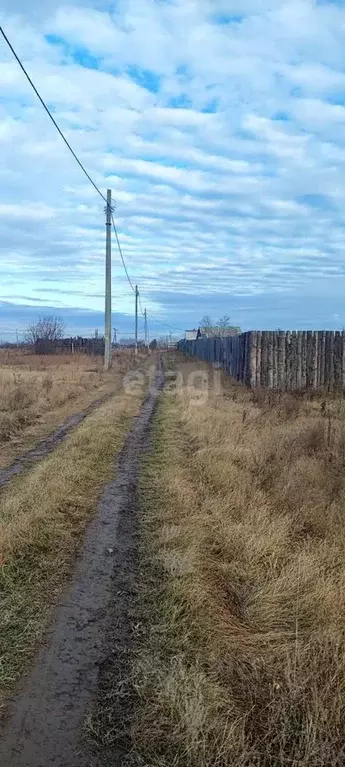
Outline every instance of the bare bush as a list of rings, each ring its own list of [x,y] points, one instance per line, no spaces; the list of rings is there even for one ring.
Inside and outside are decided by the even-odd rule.
[[[28,328],[25,335],[25,341],[33,346],[39,342],[55,342],[63,338],[65,330],[65,323],[61,318],[51,315],[44,315],[46,316],[39,317],[37,321],[31,324]]]

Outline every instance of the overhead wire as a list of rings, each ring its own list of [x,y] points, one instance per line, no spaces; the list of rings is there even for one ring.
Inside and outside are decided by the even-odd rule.
[[[126,275],[129,284],[133,292],[135,293],[135,289],[129,275],[125,261],[122,251],[114,218],[113,214],[111,211],[111,216],[114,230],[116,238],[118,248],[122,262]]]
[[[145,312],[143,311],[140,297],[140,293],[138,293],[138,297],[139,307],[141,312],[143,316],[145,316]]]
[[[85,168],[79,159],[66,138],[40,94],[12,45],[1,26],[0,27],[0,31],[3,37],[20,67],[46,112],[66,145],[81,169],[99,195],[101,196],[103,200],[107,203],[106,197],[102,193]]]
[[[171,326],[153,317],[150,317],[151,321],[155,322],[169,329],[170,330],[174,330],[180,332],[184,332],[183,329],[175,327],[176,326]]]

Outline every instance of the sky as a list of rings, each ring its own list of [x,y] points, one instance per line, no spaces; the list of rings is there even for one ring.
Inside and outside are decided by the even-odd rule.
[[[132,281],[139,284],[142,308],[147,307],[151,337],[171,330],[175,335],[198,325],[204,313],[216,319],[225,314],[244,329],[337,329],[345,326],[345,224],[345,0],[74,0],[64,3],[53,0],[2,0],[0,19],[3,28],[73,148],[103,193],[111,187],[120,240]],[[103,325],[105,229],[104,204],[80,170],[51,123],[4,41],[0,42],[0,339],[12,336],[16,327],[20,332],[40,314],[54,313],[64,317],[68,332],[90,334]],[[113,323],[125,336],[133,331],[134,298],[113,242]]]

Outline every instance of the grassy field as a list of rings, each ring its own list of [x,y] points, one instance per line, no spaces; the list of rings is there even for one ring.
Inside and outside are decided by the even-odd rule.
[[[11,460],[40,439],[48,434],[70,416],[87,406],[93,400],[109,391],[115,390],[121,383],[121,375],[132,362],[132,354],[125,350],[115,356],[113,370],[105,375],[102,357],[83,354],[48,355],[40,356],[20,350],[0,350],[0,467],[7,465]]]
[[[139,704],[134,715],[131,764],[154,767],[326,767],[345,763],[345,498],[345,406],[343,400],[324,401],[247,392],[224,380],[221,395],[213,387],[198,394],[186,385],[187,377],[201,365],[170,356],[170,367],[178,372],[170,378],[185,381],[180,391],[165,392],[156,418],[154,450],[143,466],[141,485],[142,521],[142,617],[148,628],[136,657],[133,683]]]
[[[114,462],[131,424],[132,419],[139,411],[145,392],[145,387],[128,396],[120,384],[122,377],[118,368],[128,369],[132,362],[122,358],[117,366],[106,378],[100,371],[86,371],[91,359],[69,359],[25,360],[23,366],[23,391],[31,392],[30,382],[53,380],[50,392],[55,392],[53,401],[56,406],[58,398],[59,382],[64,391],[61,395],[61,401],[72,392],[84,391],[88,396],[98,394],[104,383],[115,391],[114,395],[85,419],[79,427],[73,430],[54,452],[20,477],[14,478],[1,493],[0,526],[0,586],[1,600],[0,623],[0,706],[4,703],[40,642],[52,607],[57,600],[71,569],[85,526],[94,512],[105,482],[114,474]],[[42,404],[38,384],[31,400],[32,407],[49,414],[48,403]],[[78,369],[84,382],[78,380]],[[143,360],[139,360],[139,367],[146,364]],[[11,376],[14,363],[11,359]]]

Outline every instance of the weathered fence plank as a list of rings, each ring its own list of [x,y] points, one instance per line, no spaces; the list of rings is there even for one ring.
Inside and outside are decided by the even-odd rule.
[[[260,387],[281,390],[345,390],[345,332],[333,331],[253,331],[222,339],[199,339],[195,341],[181,341],[177,347],[186,353],[222,367],[224,371],[252,388]]]
[[[337,391],[341,390],[342,386],[342,358],[341,335],[340,331],[335,331],[334,335],[333,354],[334,378],[334,389]]]
[[[258,335],[256,331],[253,331],[250,335],[250,379],[251,387],[256,389],[257,385],[257,339],[258,341],[257,335]]]
[[[267,385],[269,389],[273,389],[273,335],[272,331],[268,331],[267,346],[268,344],[267,353]]]
[[[268,383],[268,331],[263,331],[262,334],[262,349],[261,353],[262,363],[262,371],[261,375],[262,379],[262,386],[267,389]]]
[[[302,333],[297,333],[297,361],[296,384],[296,389],[301,390],[302,388],[302,343],[303,339],[302,337]]]
[[[291,387],[291,332],[287,331],[285,335],[285,380],[286,384],[285,388],[290,391]]]
[[[306,377],[306,385],[307,389],[312,389],[313,385],[313,361],[312,357],[313,351],[313,335],[312,331],[307,331],[307,354]]]
[[[291,352],[291,377],[290,386],[291,390],[296,390],[297,386],[297,369],[298,365],[297,354],[297,335],[296,331],[292,331],[291,336],[291,342],[290,346]]]
[[[312,336],[312,387],[315,391],[317,388],[318,363],[318,354],[317,333],[313,331]]]
[[[261,331],[257,331],[257,335],[256,354],[257,354],[256,361],[256,378],[257,384],[256,382],[257,387],[261,387],[262,383],[261,357],[262,341],[262,335]]]
[[[302,334],[301,345],[301,386],[302,390],[305,390],[307,386],[307,332],[302,330],[301,336]]]
[[[277,380],[277,386],[280,391],[282,391],[286,388],[285,367],[285,334],[283,331],[279,331],[277,341],[278,350],[277,355],[277,367],[278,371]]]

